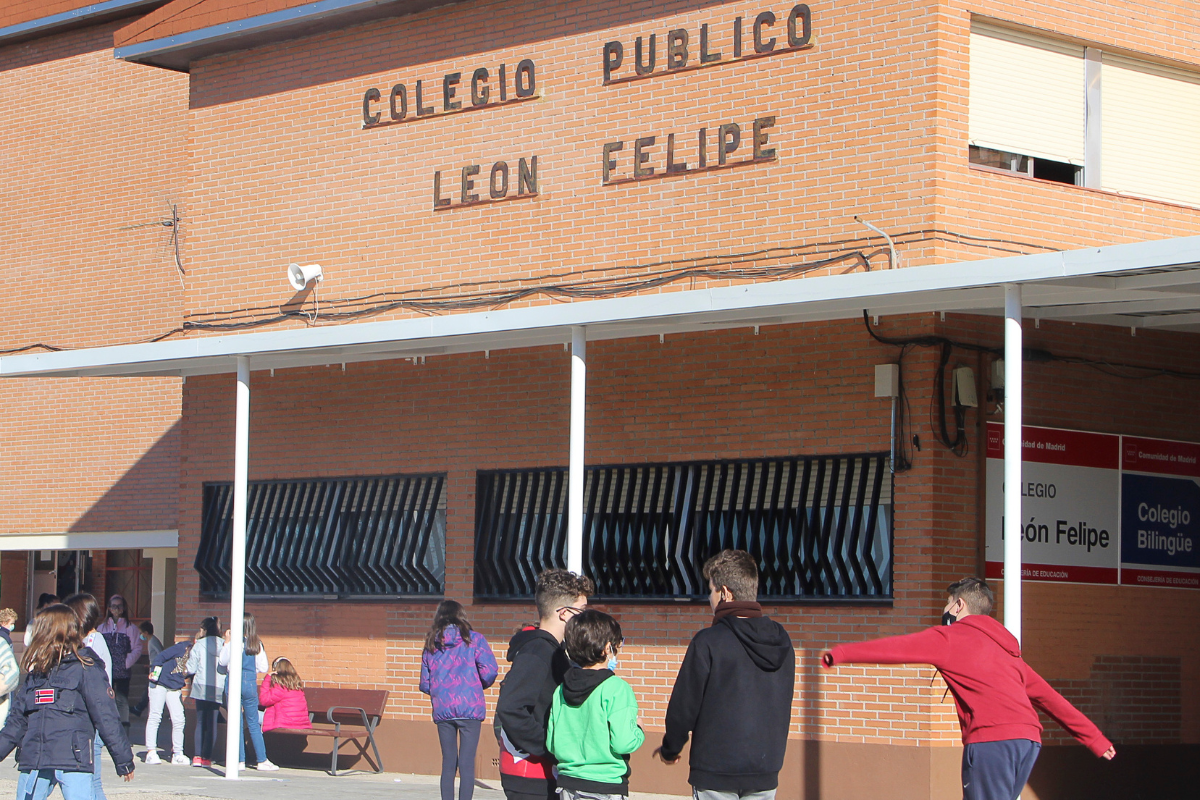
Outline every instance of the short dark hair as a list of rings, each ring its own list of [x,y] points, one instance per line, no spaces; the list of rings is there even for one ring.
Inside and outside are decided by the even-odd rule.
[[[587,596],[594,593],[594,585],[591,579],[563,569],[548,569],[539,574],[535,591],[535,598],[540,619],[546,619],[554,615],[557,609],[570,605],[580,596]]]
[[[612,616],[594,609],[587,609],[569,619],[565,627],[564,642],[568,656],[582,667],[592,666],[605,660],[605,647],[610,644],[614,653],[618,650],[622,643],[623,637],[620,625]]]
[[[97,599],[91,593],[77,593],[67,598],[64,602],[77,616],[81,635],[85,636],[95,629],[103,617],[104,613]]]
[[[201,638],[215,637],[220,639],[221,635],[219,628],[219,619],[215,616],[205,617],[201,622],[198,633]]]
[[[971,614],[991,615],[994,604],[994,595],[992,590],[984,579],[976,577],[967,577],[953,583],[946,590],[952,599],[962,599]]]
[[[140,631],[141,630],[149,636],[152,636],[154,633],[154,627],[151,621],[144,621],[139,624]]]
[[[754,558],[745,550],[726,549],[709,558],[704,565],[702,573],[704,578],[710,581],[715,588],[728,587],[736,601],[756,601],[758,593],[758,569]]]

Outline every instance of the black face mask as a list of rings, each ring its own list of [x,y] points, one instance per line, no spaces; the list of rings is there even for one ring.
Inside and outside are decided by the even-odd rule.
[[[948,611],[943,613],[941,621],[941,625],[947,626],[957,621],[955,615]]]

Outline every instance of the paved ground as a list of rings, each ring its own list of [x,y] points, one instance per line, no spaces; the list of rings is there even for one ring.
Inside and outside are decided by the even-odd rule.
[[[164,764],[152,766],[141,764],[142,748],[134,747],[138,761],[133,782],[125,783],[117,776],[110,760],[105,752],[104,789],[109,798],[129,798],[135,794],[144,800],[181,800],[187,798],[222,800],[336,800],[348,796],[364,800],[441,800],[437,776],[349,771],[334,777],[316,770],[281,769],[277,772],[259,774],[253,769],[241,773],[238,781],[226,780],[222,768],[204,769]],[[12,759],[0,764],[0,798],[15,797],[17,774]],[[477,800],[504,800],[497,781],[478,781],[474,795]],[[634,793],[630,800],[680,800],[669,796]],[[62,798],[57,791],[52,798]]]

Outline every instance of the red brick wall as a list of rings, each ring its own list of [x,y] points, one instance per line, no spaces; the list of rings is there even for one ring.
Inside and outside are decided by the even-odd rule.
[[[252,373],[250,468],[252,479],[438,471],[448,473],[447,595],[467,602],[471,596],[475,469],[566,464],[569,357],[558,347],[434,358],[419,366],[404,362],[366,364]],[[873,398],[873,364],[888,360],[891,349],[872,343],[857,322],[733,331],[688,336],[591,343],[589,353],[589,463],[614,463],[887,449],[888,403]],[[251,603],[270,650],[292,656],[307,680],[382,686],[393,690],[390,713],[401,718],[426,719],[428,701],[416,691],[421,639],[433,613],[431,604],[316,603],[298,615],[295,603]],[[801,659],[800,687],[823,681],[829,692],[858,693],[852,671],[817,677],[816,655],[833,642],[884,632],[897,633],[935,622],[941,605],[927,576],[936,553],[959,550],[958,562],[973,558],[974,544],[936,544],[931,532],[938,507],[925,489],[942,457],[932,454],[899,479],[896,524],[906,532],[895,547],[895,609],[781,607],[770,610],[792,631]],[[873,672],[863,698],[833,709],[803,691],[798,697],[793,732],[875,742],[954,741],[953,713],[930,684],[931,670],[901,667]],[[231,479],[233,380],[221,376],[189,379],[185,385],[180,560],[191,565],[197,545],[202,482]],[[628,643],[621,665],[639,693],[646,725],[661,727],[668,692],[689,637],[710,619],[706,606],[617,606]],[[470,608],[472,622],[502,651],[509,635],[532,615],[530,607],[488,603]],[[180,628],[188,629],[204,615],[222,610],[199,599],[196,572],[185,565],[179,576],[181,605],[191,608]],[[928,353],[912,358],[916,371],[929,367]],[[914,404],[923,402],[924,386],[913,385]]]
[[[0,318],[0,351],[44,343],[57,347],[99,346],[143,340],[179,326],[183,293],[171,243],[172,230],[160,224],[182,200],[186,172],[187,76],[113,60],[110,41],[116,22],[54,35],[0,49],[0,90],[5,98],[5,113],[0,121],[0,148],[5,154],[5,179],[0,191],[0,263],[8,301]],[[0,431],[0,468],[7,477],[0,489],[0,533],[168,529],[175,527],[178,477],[178,379],[67,379],[0,382],[0,401],[7,413]]]

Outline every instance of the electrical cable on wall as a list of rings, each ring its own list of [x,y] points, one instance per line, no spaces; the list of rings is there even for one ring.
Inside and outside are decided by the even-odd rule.
[[[951,437],[946,422],[945,371],[954,349],[985,353],[1001,359],[1004,354],[1004,347],[993,347],[960,341],[937,335],[928,335],[900,338],[883,336],[876,332],[870,321],[869,311],[863,309],[863,320],[867,331],[877,342],[902,348],[897,360],[900,367],[900,395],[902,400],[899,429],[903,432],[912,425],[906,418],[912,413],[905,392],[903,358],[912,347],[940,347],[941,351],[935,375],[930,407],[930,424],[935,436],[941,444],[956,455],[962,457],[970,451],[965,426],[965,408],[954,403],[955,435]],[[1031,363],[1065,363],[1090,367],[1112,377],[1139,380],[1155,377],[1170,377],[1186,380],[1200,380],[1200,373],[1073,356],[1061,356],[1040,348],[1025,347],[1022,354],[1023,361]],[[898,451],[896,471],[909,468],[911,464],[908,454]],[[908,438],[903,434],[898,437],[902,446],[907,446]]]

